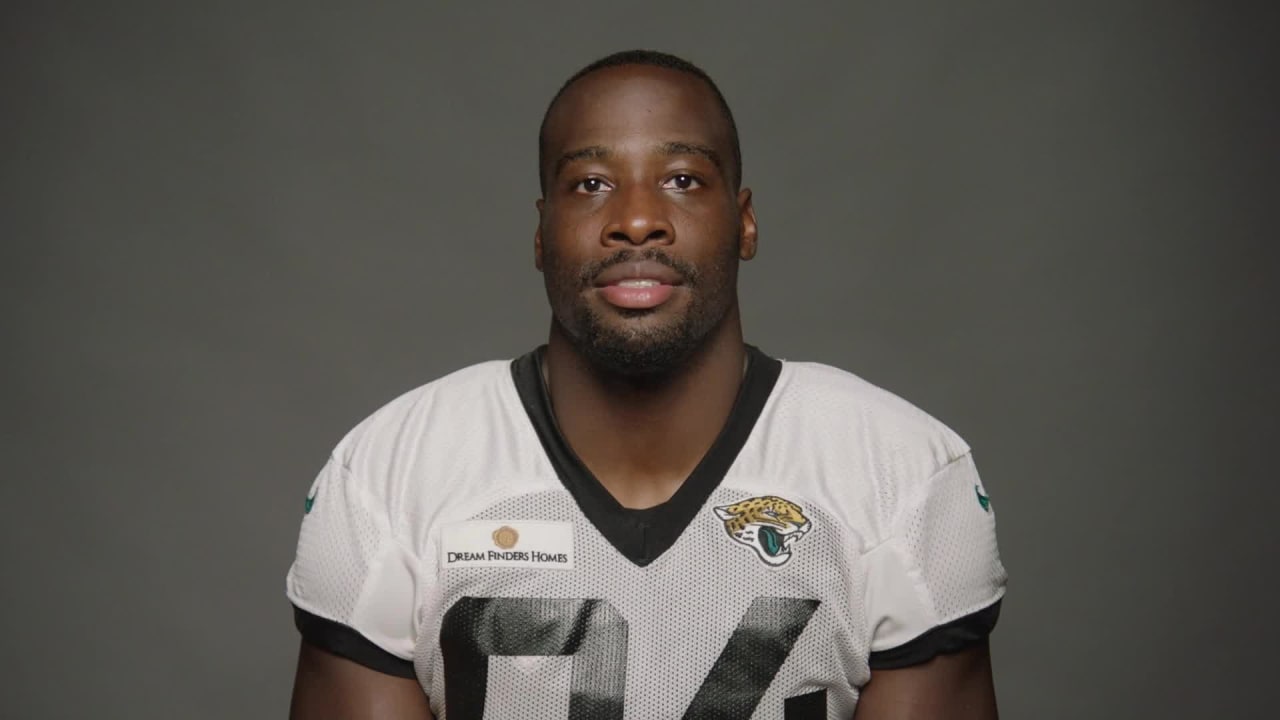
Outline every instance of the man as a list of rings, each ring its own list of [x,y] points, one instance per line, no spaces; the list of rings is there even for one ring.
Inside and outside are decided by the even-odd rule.
[[[293,718],[785,718],[996,718],[987,641],[1005,589],[990,506],[963,441],[943,425],[899,399],[833,367],[777,361],[743,341],[736,292],[737,266],[756,252],[757,228],[750,190],[740,189],[741,163],[733,117],[715,85],[696,67],[666,54],[637,51],[606,57],[571,78],[547,109],[540,137],[541,200],[534,249],[553,319],[548,344],[512,362],[491,362],[465,369],[400,397],[357,426],[338,446],[309,493],[288,591],[303,638],[293,699]]]

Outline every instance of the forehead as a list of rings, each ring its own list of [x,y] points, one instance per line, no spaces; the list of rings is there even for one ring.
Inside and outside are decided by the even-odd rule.
[[[565,90],[549,113],[546,126],[547,148],[553,156],[568,149],[590,145],[617,146],[626,144],[629,140],[651,142],[690,141],[712,146],[721,152],[722,157],[730,156],[728,124],[712,89],[701,79],[688,73],[661,67],[630,65],[598,70],[576,81]]]

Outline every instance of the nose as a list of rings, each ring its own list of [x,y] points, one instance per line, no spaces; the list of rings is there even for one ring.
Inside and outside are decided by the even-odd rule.
[[[668,220],[667,209],[659,191],[652,191],[634,185],[629,188],[615,191],[611,218],[602,230],[602,243],[606,245],[617,244],[643,245],[650,243],[669,244],[674,241],[674,229]]]

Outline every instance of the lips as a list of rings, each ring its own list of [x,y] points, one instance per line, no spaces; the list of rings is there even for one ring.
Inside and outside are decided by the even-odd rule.
[[[619,263],[611,266],[597,275],[594,281],[594,286],[605,301],[617,307],[627,309],[651,309],[665,303],[683,281],[681,274],[664,264],[651,260]]]
[[[596,287],[603,287],[617,284],[623,281],[652,280],[659,284],[672,285],[680,285],[684,281],[680,273],[665,264],[652,260],[639,260],[613,264],[598,274],[593,280]]]

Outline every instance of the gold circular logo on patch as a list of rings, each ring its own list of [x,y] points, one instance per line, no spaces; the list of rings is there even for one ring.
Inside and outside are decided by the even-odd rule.
[[[519,539],[519,533],[513,528],[505,525],[495,530],[492,534],[492,538],[496,546],[504,550],[509,549],[515,546]]]

